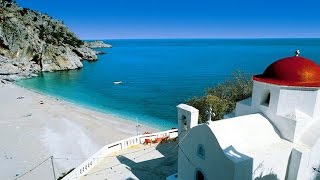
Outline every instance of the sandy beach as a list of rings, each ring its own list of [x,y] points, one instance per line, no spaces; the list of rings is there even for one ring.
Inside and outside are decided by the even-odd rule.
[[[106,144],[125,138],[136,135],[137,131],[136,124],[130,121],[77,106],[71,103],[28,90],[11,83],[7,84],[0,83],[0,179],[53,179],[53,172],[50,159],[49,159],[29,173],[30,170],[49,157],[53,156],[53,162],[57,178],[63,173],[77,166]],[[158,130],[141,125],[138,133],[142,133],[146,131],[157,132]]]

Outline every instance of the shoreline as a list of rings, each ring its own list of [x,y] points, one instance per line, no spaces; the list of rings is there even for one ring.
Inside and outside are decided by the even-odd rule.
[[[40,95],[45,96],[54,100],[58,100],[70,105],[76,107],[92,111],[96,113],[99,113],[103,115],[110,116],[113,118],[117,118],[123,121],[127,121],[134,124],[147,127],[154,129],[158,131],[164,130],[168,130],[167,129],[159,127],[154,126],[150,124],[147,124],[142,121],[138,121],[138,123],[136,123],[137,121],[131,118],[123,116],[116,114],[114,114],[110,111],[104,111],[98,108],[96,108],[92,106],[81,103],[74,102],[71,100],[66,99],[63,97],[53,95],[44,93],[31,88],[26,87],[16,83],[17,82],[12,82],[12,84],[28,91],[30,91]],[[24,79],[20,79],[18,80],[22,80]]]
[[[0,104],[0,126],[1,130],[0,135],[0,154],[0,167],[4,173],[0,174],[1,179],[12,179],[28,171],[40,162],[49,156],[53,156],[57,177],[63,173],[77,166],[106,144],[137,135],[136,123],[132,121],[83,107],[68,101],[28,89],[19,85],[11,83],[5,84],[0,84],[0,99],[3,101]],[[52,168],[49,160],[33,171],[25,175],[23,179],[34,179],[34,177],[45,179],[52,178]],[[139,134],[146,132],[157,132],[160,130],[139,123]]]

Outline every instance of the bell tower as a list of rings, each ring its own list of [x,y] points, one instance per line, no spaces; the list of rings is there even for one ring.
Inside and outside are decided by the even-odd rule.
[[[188,131],[193,127],[197,125],[198,125],[199,110],[191,106],[185,104],[181,104],[177,106],[178,116],[178,128],[179,136],[184,134]]]

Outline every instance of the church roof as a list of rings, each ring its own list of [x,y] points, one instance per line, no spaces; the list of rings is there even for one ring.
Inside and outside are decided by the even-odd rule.
[[[271,144],[278,143],[284,141],[280,137],[275,131],[274,128],[267,118],[262,115],[258,113],[257,114],[253,114],[235,117],[233,118],[210,122],[209,127],[217,139],[221,148],[224,149],[229,148],[227,147],[232,146],[239,151],[244,152],[248,151],[250,149],[263,149]]]
[[[312,61],[306,58],[298,56],[294,56],[292,57],[288,57],[277,61],[268,66],[262,74],[253,76],[253,80],[261,82],[279,85],[289,86],[308,87],[320,87],[320,69],[319,65]]]

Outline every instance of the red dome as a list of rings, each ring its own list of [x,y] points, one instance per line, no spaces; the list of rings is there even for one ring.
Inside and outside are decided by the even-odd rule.
[[[253,76],[253,80],[261,82],[279,85],[291,86],[310,87],[320,87],[320,67],[314,62],[305,58],[297,56],[293,56],[295,57],[290,57],[279,60],[273,63],[267,67],[263,74]]]

